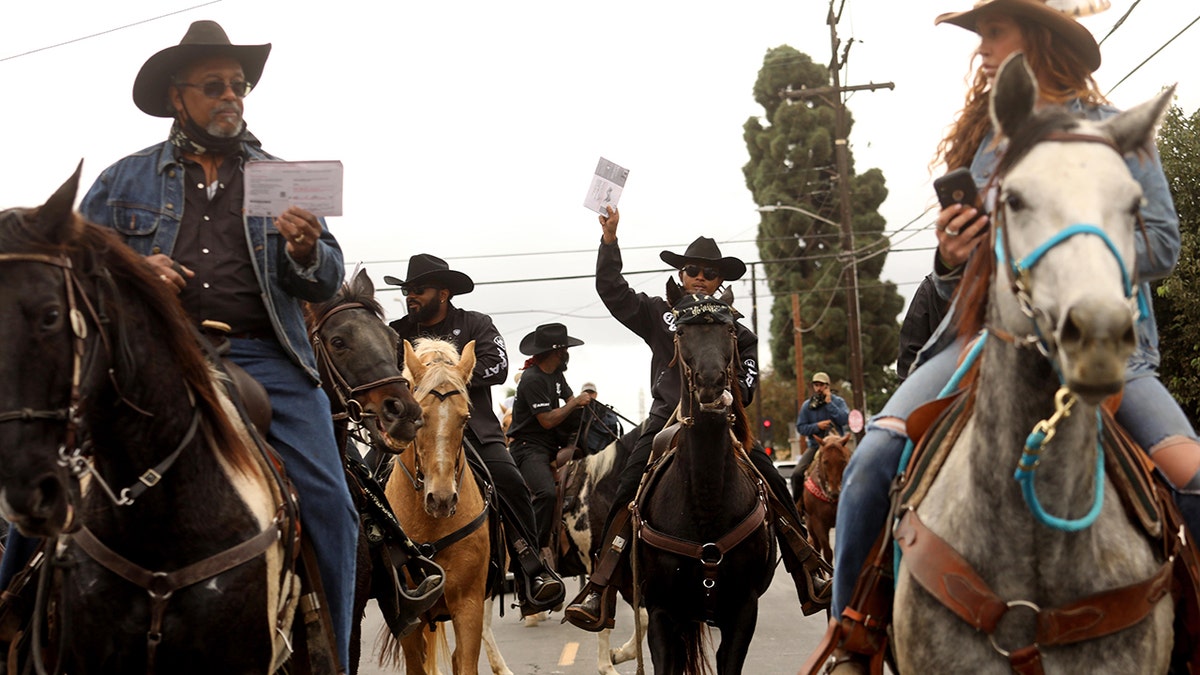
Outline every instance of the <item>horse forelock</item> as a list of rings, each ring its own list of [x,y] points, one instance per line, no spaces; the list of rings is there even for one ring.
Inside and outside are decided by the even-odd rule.
[[[404,376],[414,383],[415,390],[414,395],[417,399],[421,399],[440,387],[444,386],[467,393],[467,382],[458,372],[455,367],[459,363],[460,357],[458,350],[452,342],[429,338],[422,338],[415,341],[413,347],[417,359],[426,366],[426,370],[420,381],[414,381],[413,375],[406,366]],[[469,396],[465,396],[469,406],[470,400]]]
[[[381,304],[373,293],[364,288],[357,288],[349,282],[343,282],[339,290],[330,300],[317,303],[311,303],[306,306],[306,317],[310,328],[331,309],[340,305],[356,303],[362,305],[377,316],[380,320],[384,320],[384,312]]]

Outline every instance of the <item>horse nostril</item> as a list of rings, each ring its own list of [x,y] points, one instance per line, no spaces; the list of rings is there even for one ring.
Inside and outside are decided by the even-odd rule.
[[[62,484],[55,475],[49,475],[39,481],[33,495],[33,501],[30,505],[32,515],[43,518],[47,517],[52,513],[62,496]]]
[[[390,420],[398,418],[402,415],[404,407],[402,402],[398,399],[390,397],[383,400],[382,410],[385,417]]]

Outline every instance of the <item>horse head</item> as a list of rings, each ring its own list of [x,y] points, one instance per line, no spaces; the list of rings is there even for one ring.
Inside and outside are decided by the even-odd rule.
[[[83,398],[95,394],[96,375],[103,371],[85,323],[68,249],[81,236],[82,224],[72,211],[79,180],[79,169],[43,206],[33,209],[15,208],[0,212],[0,285],[6,290],[0,296],[0,318],[5,344],[0,361],[0,514],[28,535],[53,536],[67,523],[72,510],[66,471],[59,461],[59,448],[74,448],[83,430],[79,407]]]
[[[994,211],[994,261],[1006,271],[1011,292],[995,283],[989,302],[988,325],[1040,348],[1053,360],[1063,383],[1084,400],[1094,404],[1123,387],[1125,363],[1136,347],[1134,325],[1138,311],[1134,240],[1143,194],[1124,160],[1125,155],[1152,147],[1156,126],[1171,99],[1172,89],[1141,105],[1102,122],[1084,121],[1056,107],[1037,109],[1037,83],[1022,54],[1011,56],[999,70],[990,103],[993,122],[1010,144],[997,170],[999,192]]]
[[[400,369],[397,336],[383,321],[383,310],[374,296],[374,285],[363,269],[329,301],[307,307],[309,333],[321,372],[323,384],[332,401],[335,414],[343,414],[352,422],[362,422],[379,441],[377,447],[399,451],[414,438],[422,422],[421,409]]]
[[[414,453],[413,483],[422,488],[425,512],[436,518],[453,516],[457,508],[459,485],[465,466],[463,438],[470,412],[469,382],[476,362],[474,341],[466,343],[460,355],[452,342],[432,339],[419,339],[415,346],[404,340],[405,375],[411,379],[415,388],[415,396],[423,412],[424,424],[418,429],[413,443]]]
[[[848,433],[842,436],[832,434],[822,438],[812,436],[820,445],[813,468],[813,472],[820,471],[821,486],[831,501],[836,501],[840,495],[843,474],[850,457],[848,446],[852,434]]]
[[[686,416],[697,410],[701,412],[726,414],[731,411],[738,388],[736,375],[737,339],[732,308],[714,297],[702,294],[689,294],[674,304],[676,353],[675,360],[681,369],[682,393],[690,408],[683,411]]]

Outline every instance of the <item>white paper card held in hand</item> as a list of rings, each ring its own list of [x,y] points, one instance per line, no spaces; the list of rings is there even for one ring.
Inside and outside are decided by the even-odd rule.
[[[248,216],[259,217],[276,217],[291,206],[302,208],[319,217],[342,215],[343,182],[343,165],[339,160],[325,161],[251,161],[246,164],[244,174],[245,211]]]
[[[607,215],[606,206],[616,208],[628,175],[629,170],[601,157],[599,161],[590,187],[583,203],[585,207],[602,215]]]

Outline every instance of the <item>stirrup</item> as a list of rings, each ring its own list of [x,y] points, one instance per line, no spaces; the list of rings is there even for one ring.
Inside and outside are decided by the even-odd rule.
[[[589,583],[564,611],[562,622],[568,622],[580,629],[590,632],[599,632],[605,629],[612,629],[615,625],[616,587],[611,585],[602,587],[595,587]],[[599,605],[595,617],[582,607],[584,601],[593,593],[597,593],[599,597]]]

